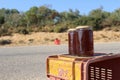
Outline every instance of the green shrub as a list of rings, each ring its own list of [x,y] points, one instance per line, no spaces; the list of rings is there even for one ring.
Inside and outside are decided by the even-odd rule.
[[[24,34],[24,35],[29,34],[29,31],[25,28],[19,28],[17,32],[17,33]]]
[[[12,34],[13,33],[8,30],[9,29],[4,28],[2,29],[0,29],[0,36],[11,36]]]
[[[63,32],[67,30],[67,27],[56,26],[54,29],[54,32],[61,33],[59,32]]]
[[[52,26],[44,26],[46,27],[42,27],[41,31],[44,32],[53,32],[53,28],[55,27]]]

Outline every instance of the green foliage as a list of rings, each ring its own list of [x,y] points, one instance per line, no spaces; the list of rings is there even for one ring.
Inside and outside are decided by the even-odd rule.
[[[3,25],[0,29],[0,36],[11,36],[12,35],[11,31],[10,31],[6,28],[4,28]]]
[[[0,25],[4,23],[5,21],[4,20],[4,16],[0,16]]]
[[[18,28],[18,29],[17,33],[24,34],[24,35],[29,34],[29,31],[25,28]]]
[[[103,23],[104,21],[108,16],[109,18],[109,13],[104,11],[100,8],[93,10],[89,13],[89,15],[92,19],[91,22],[92,20],[92,25],[94,30],[99,30],[103,29],[104,25],[102,25],[102,21]]]
[[[61,32],[65,32],[67,29],[67,27],[65,26],[55,26],[54,31],[55,32],[60,33]]]
[[[4,8],[0,9],[0,36],[4,36],[9,35],[12,33],[29,34],[31,32],[37,32],[41,31],[46,32],[64,32],[68,29],[71,28],[75,28],[76,26],[83,25],[88,25],[93,27],[93,30],[101,30],[105,28],[109,28],[114,29],[114,28],[111,28],[112,26],[120,26],[120,8],[119,8],[112,12],[111,13],[109,12],[104,11],[102,7],[101,7],[97,9],[92,10],[87,14],[89,15],[81,15],[79,10],[76,9],[76,10],[69,9],[68,11],[60,12],[57,11],[48,7],[44,6],[37,7],[35,6],[33,7],[31,7],[28,11],[24,12],[20,12],[16,9],[6,9]],[[118,31],[116,28],[118,28],[119,27],[115,27],[115,28],[116,31]]]

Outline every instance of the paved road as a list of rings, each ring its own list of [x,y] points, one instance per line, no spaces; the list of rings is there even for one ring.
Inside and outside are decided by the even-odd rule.
[[[68,53],[67,50],[67,45],[56,46],[52,45],[54,46],[40,46],[24,47],[14,47],[0,48],[0,80],[47,80],[45,73],[45,61],[47,57],[47,56],[57,54]],[[120,43],[98,43],[96,44],[95,45],[95,52],[99,52],[114,53],[120,53]]]

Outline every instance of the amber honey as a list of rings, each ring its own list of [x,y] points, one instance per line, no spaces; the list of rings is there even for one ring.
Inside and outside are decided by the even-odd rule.
[[[68,49],[70,55],[76,55],[76,29],[69,29],[68,32],[68,43],[69,49],[68,47],[69,51]]]
[[[93,45],[93,33],[92,29],[88,26],[80,26],[76,28],[76,43],[75,41],[76,45],[76,54],[79,56],[92,56],[94,52]]]

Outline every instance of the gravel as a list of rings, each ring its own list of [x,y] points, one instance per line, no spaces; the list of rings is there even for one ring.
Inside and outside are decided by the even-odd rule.
[[[49,55],[60,54],[68,53],[68,49],[67,45],[58,45],[60,46],[54,45],[48,45],[50,46],[45,45],[43,46],[34,46],[18,47],[6,47],[0,48],[0,80],[47,80],[46,73],[45,69],[46,69],[45,65],[46,63],[46,59]],[[96,43],[95,46],[95,52],[99,52],[112,53],[120,53],[120,43],[118,42],[113,42],[111,43]]]

